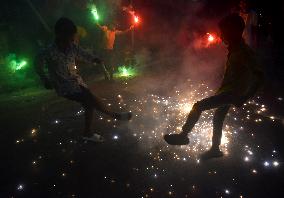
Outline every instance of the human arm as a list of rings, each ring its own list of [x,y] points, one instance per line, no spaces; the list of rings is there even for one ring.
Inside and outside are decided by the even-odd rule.
[[[131,25],[128,29],[121,31],[123,30],[116,30],[116,34],[124,34],[128,32],[134,28],[134,25]]]
[[[99,28],[100,29],[103,31],[107,31],[108,27],[107,29],[107,26],[102,25],[104,26],[101,25],[97,22],[96,24]]]
[[[93,64],[95,63],[96,64],[102,64],[103,61],[95,55],[89,52],[77,45],[74,45],[74,46],[76,53],[76,57],[77,59],[82,61],[85,62]]]
[[[96,56],[91,53],[88,52],[82,48],[78,46],[74,46],[76,47],[77,55],[77,59],[82,60],[80,61],[87,62],[93,64],[98,64],[102,67],[103,71],[107,77],[109,79],[110,79],[110,75],[105,66],[103,60],[102,60]]]

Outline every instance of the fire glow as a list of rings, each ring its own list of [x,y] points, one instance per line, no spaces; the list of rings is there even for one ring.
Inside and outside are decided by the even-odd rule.
[[[221,38],[218,38],[215,34],[211,33],[206,33],[207,43],[208,46],[214,44],[219,43],[220,39]]]
[[[198,85],[189,85],[186,91],[178,88],[175,89],[175,94],[169,97],[156,95],[154,94],[146,95],[140,99],[134,100],[134,104],[130,105],[130,109],[134,114],[137,113],[135,121],[132,122],[134,135],[142,140],[143,139],[143,145],[155,146],[157,144],[161,146],[160,151],[153,156],[161,155],[161,153],[170,151],[168,146],[163,139],[163,135],[169,133],[177,133],[181,132],[181,128],[185,121],[187,116],[195,102],[205,97],[214,94],[213,90],[211,90],[204,84],[200,84]],[[203,113],[193,130],[189,135],[190,141],[190,146],[173,147],[173,156],[180,159],[184,158],[197,158],[199,154],[207,150],[211,147],[211,140],[213,128],[212,126],[212,122],[214,111],[210,110]],[[224,124],[223,130],[223,134],[221,142],[221,148],[225,154],[229,153],[228,145],[230,145],[233,129],[232,125]],[[151,119],[152,129],[150,130],[146,130],[149,128],[148,124]]]
[[[138,22],[140,21],[138,16],[134,16],[134,23],[136,24],[140,23]]]

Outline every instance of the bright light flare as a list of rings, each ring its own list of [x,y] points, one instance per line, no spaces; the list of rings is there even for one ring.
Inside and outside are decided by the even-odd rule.
[[[163,135],[170,133],[179,133],[187,118],[188,114],[191,110],[194,103],[214,93],[214,91],[209,89],[205,84],[198,84],[194,85],[190,84],[185,86],[186,90],[177,87],[172,91],[176,94],[169,96],[163,96],[152,94],[147,95],[134,101],[134,103],[130,107],[131,111],[139,113],[144,118],[139,118],[131,123],[131,129],[133,126],[133,131],[139,139],[143,139],[147,143],[143,145],[154,145],[158,143],[164,145],[154,158],[160,161],[160,154],[164,152],[168,152],[168,145],[164,143]],[[209,149],[212,144],[212,133],[213,129],[212,122],[214,111],[206,111],[201,115],[199,120],[196,124],[191,133],[188,135],[190,140],[190,146],[182,146],[173,151],[173,158],[177,160],[182,160],[185,158],[197,158],[199,154]],[[229,152],[228,148],[231,141],[232,131],[232,126],[226,125],[223,129],[223,136],[222,136],[220,149],[227,155]],[[149,119],[152,123],[151,130],[147,130]]]
[[[135,68],[128,66],[130,67],[125,66],[122,66],[118,67],[118,73],[115,75],[118,77],[133,77],[137,75],[137,72]]]
[[[191,111],[193,104],[186,103],[184,104],[183,104],[181,109],[183,113],[189,113]]]
[[[140,21],[138,16],[134,16],[134,23],[136,24],[140,23],[138,22]]]
[[[25,60],[24,60],[20,61],[20,62],[16,64],[16,66],[15,70],[21,70],[25,65],[26,67],[27,63]]]
[[[97,9],[95,5],[94,4],[91,8],[91,12],[95,20],[98,21],[100,17],[99,16]]]
[[[122,76],[129,76],[129,72],[128,72],[127,68],[124,67],[120,70],[122,70],[121,73]]]
[[[216,38],[215,35],[211,34],[212,33],[207,33],[207,39],[209,43],[212,43],[216,42]]]
[[[220,42],[220,38],[218,37],[213,33],[206,33],[207,46],[218,43]]]
[[[16,54],[10,53],[12,54],[9,54],[6,58],[6,63],[10,69],[14,72],[24,69],[28,64],[29,63],[25,60],[21,59],[18,58]]]
[[[211,35],[208,36],[208,41],[211,42],[212,42],[216,39]]]

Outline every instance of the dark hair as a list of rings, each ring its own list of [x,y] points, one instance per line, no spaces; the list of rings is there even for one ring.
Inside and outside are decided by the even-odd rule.
[[[224,30],[231,35],[241,36],[243,32],[245,27],[245,23],[242,17],[240,16],[236,13],[235,13],[227,16],[222,19],[221,20],[219,23],[219,28],[222,30]]]
[[[59,36],[71,36],[75,34],[76,34],[77,30],[76,26],[75,25],[72,20],[69,19],[64,17],[60,17],[62,18],[58,19],[55,25],[54,30],[56,35]]]

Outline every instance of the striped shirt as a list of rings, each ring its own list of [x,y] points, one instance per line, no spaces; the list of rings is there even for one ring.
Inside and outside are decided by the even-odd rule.
[[[58,95],[62,96],[69,95],[80,92],[81,90],[80,86],[87,87],[82,78],[78,73],[76,66],[76,61],[79,60],[91,63],[94,63],[97,57],[87,52],[80,47],[74,44],[67,48],[65,52],[60,51],[55,43],[43,50],[37,55],[36,62],[37,72],[42,79],[49,79],[54,87]],[[48,77],[45,73],[44,68],[47,67],[48,71]]]

